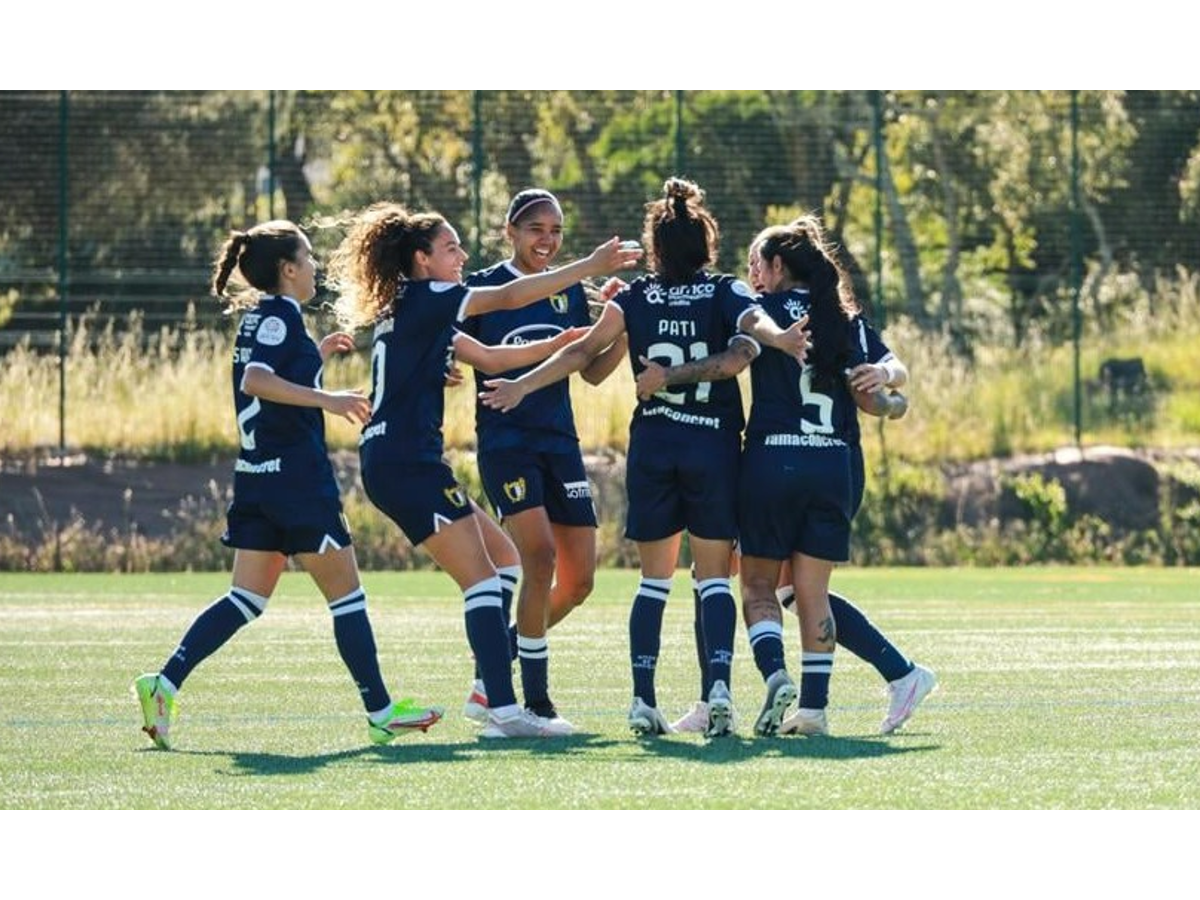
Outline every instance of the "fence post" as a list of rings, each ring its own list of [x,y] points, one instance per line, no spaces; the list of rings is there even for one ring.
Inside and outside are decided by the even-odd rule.
[[[275,220],[276,166],[277,151],[276,146],[276,92],[271,89],[268,93],[268,109],[267,182],[268,206],[268,220]]]
[[[1071,176],[1070,229],[1072,304],[1072,326],[1074,381],[1074,435],[1076,448],[1081,448],[1082,423],[1081,370],[1080,348],[1081,324],[1080,298],[1082,281],[1079,187],[1079,162],[1078,139],[1079,122],[1078,91],[1073,89],[1070,94]]]
[[[482,100],[480,91],[476,89],[473,93],[472,153],[473,210],[474,226],[473,255],[477,261],[482,260],[482,180],[484,160],[483,153],[482,118]]]
[[[68,245],[69,188],[68,139],[69,107],[68,91],[60,91],[59,108],[59,211],[58,268],[59,320],[59,453],[65,456],[65,446],[67,323],[67,296],[69,284],[68,266],[69,262]]]
[[[683,91],[676,90],[675,95],[675,171],[675,175],[684,176],[685,143],[683,125]]]

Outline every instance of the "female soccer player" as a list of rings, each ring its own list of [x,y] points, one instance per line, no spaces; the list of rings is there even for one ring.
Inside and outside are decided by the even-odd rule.
[[[661,623],[684,528],[688,533],[703,600],[703,624],[711,678],[709,736],[726,735],[731,729],[732,702],[729,687],[737,612],[729,585],[731,548],[736,534],[736,473],[743,417],[740,390],[734,380],[703,382],[640,400],[632,417],[627,465],[628,514],[625,535],[637,543],[642,577],[630,616],[631,661],[634,697],[628,723],[637,734],[664,734],[672,729],[657,707],[654,679],[661,640]],[[705,358],[736,344],[738,351],[753,357],[761,340],[801,360],[807,345],[803,322],[782,330],[753,304],[750,289],[732,276],[705,271],[716,255],[719,227],[696,184],[674,177],[665,183],[663,197],[647,204],[643,240],[649,249],[651,274],[637,279],[610,300],[591,332],[518,379],[487,379],[481,402],[495,410],[511,411],[530,393],[581,369],[625,332],[635,375],[650,360],[672,363]]]
[[[360,439],[363,484],[371,501],[397,523],[414,546],[423,546],[464,592],[466,628],[488,699],[488,722],[481,735],[486,738],[539,737],[570,734],[573,728],[563,719],[548,719],[518,705],[513,688],[507,624],[502,612],[502,587],[482,530],[498,529],[467,496],[443,458],[444,381],[451,354],[477,368],[499,372],[543,359],[550,348],[544,343],[490,349],[464,334],[455,335],[455,326],[468,316],[529,304],[569,287],[581,279],[633,266],[642,252],[623,248],[616,238],[598,247],[589,257],[553,271],[522,277],[501,286],[469,287],[461,282],[466,257],[455,230],[436,212],[413,213],[394,203],[378,203],[358,212],[331,262],[331,284],[341,293],[335,305],[340,319],[349,329],[373,325],[371,418]]]
[[[889,702],[881,730],[886,735],[907,722],[922,700],[937,686],[933,671],[909,661],[848,598],[830,590],[829,603],[836,624],[836,643],[875,666],[887,683]],[[893,389],[904,386],[908,371],[861,315],[855,315],[850,326],[865,361],[849,370],[848,380],[859,408],[872,415],[899,418],[907,411],[907,400]],[[795,695],[789,679],[780,676],[771,684],[776,662],[756,656],[770,685],[767,701],[755,727],[757,733],[769,733],[780,725],[779,719]],[[851,518],[861,503],[865,481],[859,426],[856,416],[847,422],[852,482]],[[703,637],[697,626],[697,647],[701,665],[701,699],[673,726],[677,731],[692,732],[703,731],[707,720],[707,694],[709,686],[705,677]],[[650,366],[638,378],[639,394],[661,389],[666,384],[677,384],[696,376],[688,373],[686,366],[665,370]],[[784,608],[797,612],[790,561],[783,562],[776,593]],[[757,240],[750,246],[748,268],[750,283],[758,293],[764,292],[762,260]],[[750,622],[752,647],[782,630],[776,618]],[[793,716],[780,728],[781,733],[803,730],[805,724],[800,716]],[[849,280],[840,272],[840,288],[849,292]],[[856,309],[858,304],[849,298],[847,302]],[[695,601],[699,616],[699,598]]]
[[[567,379],[536,391],[508,416],[477,402],[476,419],[479,470],[488,499],[512,538],[519,554],[519,566],[500,573],[515,583],[519,575],[516,646],[526,707],[548,719],[559,717],[549,694],[547,632],[591,593],[596,567],[596,515],[576,430]],[[509,204],[504,232],[513,252],[509,259],[469,276],[466,284],[473,286],[504,285],[523,275],[547,272],[562,247],[563,215],[558,199],[549,191],[533,188],[516,193]],[[526,306],[467,317],[460,330],[488,345],[515,346],[559,335],[569,328],[590,326],[588,303],[582,284],[577,283]],[[580,372],[589,384],[599,384],[617,367],[627,348],[623,334]],[[466,716],[482,723],[486,721],[486,695],[478,678],[465,707]],[[489,374],[476,368],[477,389]],[[525,368],[500,373],[504,377],[519,377]]]
[[[233,353],[232,380],[240,447],[223,544],[235,548],[231,589],[197,617],[161,670],[138,677],[132,686],[141,704],[145,731],[158,748],[172,748],[171,726],[177,715],[176,694],[195,667],[262,614],[290,555],[309,573],[329,603],[337,647],[359,690],[367,715],[369,740],[382,745],[408,729],[426,730],[443,715],[439,707],[423,707],[408,699],[393,702],[380,673],[366,602],[325,441],[323,411],[362,424],[370,417],[368,398],[356,391],[326,391],[322,386],[323,363],[332,353],[353,350],[351,335],[337,331],[316,344],[306,331],[300,308],[315,296],[316,266],[308,237],[290,221],[271,221],[231,235],[217,258],[212,286],[215,294],[226,299],[231,310],[242,311]],[[250,290],[225,296],[235,268]]]
[[[936,689],[937,679],[934,671],[908,659],[849,598],[831,589],[829,595],[830,607],[837,626],[837,643],[842,647],[875,667],[886,683],[888,706],[881,724],[881,733],[887,735],[899,729],[909,720],[923,700]],[[907,400],[897,391],[907,383],[908,369],[860,313],[852,321],[855,338],[863,352],[864,362],[849,371],[850,384],[860,397],[869,395],[875,399],[875,408],[866,411],[893,419],[902,417],[907,412]],[[860,425],[856,417],[848,423],[852,486],[851,517],[855,515],[861,505],[865,488],[865,466],[862,449]],[[784,609],[796,612],[790,566],[785,562],[776,594]],[[757,291],[761,291],[761,256],[756,245],[752,245],[749,255],[750,281]],[[794,716],[782,728],[786,734],[804,723]],[[849,283],[843,273],[843,284]]]

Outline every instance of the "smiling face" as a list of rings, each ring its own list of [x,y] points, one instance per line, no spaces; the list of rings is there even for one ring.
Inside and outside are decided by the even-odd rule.
[[[519,216],[517,221],[506,226],[506,235],[513,249],[513,262],[517,269],[526,274],[539,273],[547,269],[561,248],[563,239],[563,222],[561,213],[551,202],[540,202]]]
[[[414,277],[442,281],[458,283],[462,281],[464,264],[469,255],[462,248],[458,235],[454,228],[447,224],[437,230],[432,239],[430,252],[419,250],[414,254]]]

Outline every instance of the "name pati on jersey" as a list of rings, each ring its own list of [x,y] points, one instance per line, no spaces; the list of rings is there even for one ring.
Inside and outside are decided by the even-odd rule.
[[[695,321],[689,320],[674,320],[660,319],[658,322],[657,335],[662,336],[687,337],[698,337],[697,325]]]

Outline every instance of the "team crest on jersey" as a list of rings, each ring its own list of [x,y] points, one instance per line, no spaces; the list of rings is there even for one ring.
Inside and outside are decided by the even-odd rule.
[[[569,306],[569,301],[566,294],[560,293],[549,296],[548,299],[553,310],[559,314],[564,314],[568,312]]]
[[[793,321],[797,321],[804,315],[807,310],[807,304],[796,298],[790,298],[783,303],[785,310]]]
[[[275,316],[269,316],[261,322],[256,332],[256,339],[259,343],[270,346],[278,346],[284,341],[287,335],[287,327],[283,320]]]
[[[522,477],[513,481],[504,483],[503,486],[504,493],[510,502],[517,503],[523,500],[526,495],[526,480]]]
[[[467,499],[460,486],[455,485],[444,489],[444,495],[451,504],[457,508],[461,508],[465,507],[467,503]]]

